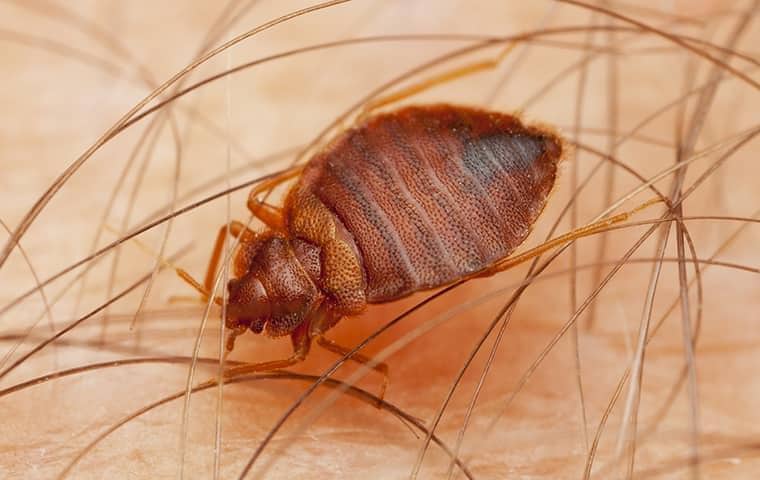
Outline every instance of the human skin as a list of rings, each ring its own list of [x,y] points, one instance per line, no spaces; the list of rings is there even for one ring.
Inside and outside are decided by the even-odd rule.
[[[120,174],[148,121],[135,125],[94,154],[51,200],[20,241],[41,280],[89,254],[107,201],[117,185],[123,185],[98,246],[113,240],[130,208],[129,229],[171,202],[178,150],[181,158],[176,207],[284,167],[291,159],[253,161],[309,142],[335,117],[376,86],[421,63],[467,43],[405,40],[323,50],[266,64],[214,82],[180,100],[172,111],[178,141],[166,123],[134,200],[129,197],[144,158],[141,152],[125,179]],[[0,4],[4,114],[0,119],[0,218],[13,230],[59,174],[106,130],[155,87],[196,58],[209,29],[224,9],[209,2],[79,2],[57,10],[48,3]],[[466,431],[461,457],[476,478],[582,478],[588,450],[616,386],[635,354],[660,230],[635,255],[645,261],[624,266],[602,292],[593,312],[581,314],[499,417],[527,370],[571,316],[572,259],[569,250],[546,271],[555,273],[527,288],[505,331]],[[695,360],[697,397],[691,397],[687,379],[668,400],[686,365],[681,310],[676,306],[645,351],[634,466],[638,477],[685,478],[697,471],[705,478],[750,478],[760,467],[757,456],[760,343],[758,331],[758,226],[745,220],[695,220],[686,222],[699,259],[708,260],[740,226],[745,229],[715,258],[735,265],[701,266],[704,296]],[[196,293],[166,268],[157,277],[133,329],[145,284],[23,362],[0,381],[0,388],[68,368],[133,358],[157,358],[141,365],[113,365],[50,381],[0,397],[0,478],[55,478],[101,433],[152,402],[184,390],[204,307],[169,297]],[[181,397],[132,420],[97,444],[67,474],[72,478],[209,478],[214,474],[217,419],[221,427],[220,478],[236,478],[277,420],[312,381],[280,378],[224,386],[221,410],[217,387],[193,395],[186,411]],[[248,478],[396,478],[410,475],[424,440],[366,397],[332,395],[334,388],[319,388],[274,437]],[[538,2],[528,7],[417,1],[402,5],[354,2],[283,24],[217,56],[193,73],[186,85],[243,62],[293,48],[354,37],[396,33],[471,33],[501,35],[563,25],[590,25],[588,11]],[[370,356],[400,345],[388,359],[390,384],[385,400],[430,424],[460,368],[486,328],[528,272],[525,265],[493,277],[472,281],[400,322],[362,351]],[[487,97],[507,68],[461,78],[403,101],[408,102],[452,102],[520,112],[525,120],[550,125],[570,141],[576,126],[609,130],[606,55],[588,63],[587,82],[579,94],[577,69],[536,102],[523,106],[534,92],[578,58],[588,34],[581,32],[554,39],[566,44],[513,50],[506,60],[520,62],[492,105]],[[693,88],[705,81],[713,64],[666,40],[617,31],[623,50],[618,63],[618,136],[683,92],[691,58],[698,69]],[[52,308],[52,326],[44,315],[11,361],[150,272],[156,260],[132,241],[123,246],[111,294],[108,289],[113,252],[94,268],[83,288],[77,282]],[[731,155],[684,203],[684,215],[752,216],[760,205],[756,139]],[[163,253],[198,278],[202,278],[218,227],[229,217],[224,196],[175,219]],[[743,3],[686,2],[665,13],[619,8],[615,10],[676,32],[724,44],[747,7]],[[695,151],[722,143],[757,126],[758,96],[754,87],[736,78],[723,82],[710,106]],[[673,164],[676,115],[672,110],[618,149],[614,155],[647,179]],[[574,166],[582,179],[599,157],[572,147],[551,200],[527,244],[539,245],[573,193]],[[497,332],[493,333],[463,378],[436,431],[452,449]],[[351,347],[430,294],[420,294],[397,303],[372,307],[364,316],[342,320],[329,337]],[[629,462],[615,458],[629,390],[627,382],[601,439],[594,478],[624,478]],[[0,318],[3,355],[45,309],[35,294]],[[241,336],[228,361],[265,361],[289,355],[288,339]],[[0,268],[0,298],[3,306],[36,284],[18,250]],[[263,1],[212,41],[213,45],[307,3],[282,5]],[[665,262],[659,279],[651,320],[653,327],[679,295],[678,263]],[[578,225],[593,219],[607,204],[604,168],[579,199]],[[604,260],[617,261],[648,227],[610,233]],[[219,357],[219,310],[213,307],[200,344],[200,357],[213,360]],[[448,470],[449,458],[434,444],[425,457],[419,478],[441,478]],[[307,361],[293,370],[317,376],[335,362],[336,356],[314,347]],[[578,268],[575,306],[579,307],[600,281],[593,268]],[[578,242],[577,266],[599,261],[599,239],[587,238]],[[183,197],[197,185],[224,173],[229,151],[232,168],[256,163],[189,198]],[[760,33],[751,22],[733,48],[752,55]],[[690,165],[685,182],[687,187],[720,158],[723,151]],[[641,183],[616,169],[613,201]],[[247,219],[244,189],[230,196],[230,218]],[[587,129],[579,141],[605,152],[608,138]],[[161,249],[161,226],[139,237],[152,253]],[[356,384],[374,396],[382,379],[370,371]],[[198,364],[193,385],[217,375],[214,362]],[[72,274],[44,289],[49,301],[74,278]],[[490,48],[453,63],[494,58],[500,49]],[[587,430],[585,434],[577,377],[576,336]],[[657,219],[664,207],[654,205],[631,220]],[[403,346],[398,343],[429,321],[440,321]],[[689,290],[691,323],[699,313],[695,287]],[[632,208],[654,195],[645,191],[617,211]],[[674,225],[665,258],[678,257]],[[750,63],[734,60],[731,65],[757,79]],[[675,178],[671,174],[656,184],[667,195]],[[342,366],[335,378],[348,380],[356,365]],[[594,45],[607,46],[606,32],[597,32]],[[584,113],[579,125],[575,112],[579,96]],[[674,18],[675,14],[691,16],[701,22]],[[496,291],[481,305],[469,304]],[[571,230],[566,219],[556,233]],[[656,412],[670,405],[659,421]]]

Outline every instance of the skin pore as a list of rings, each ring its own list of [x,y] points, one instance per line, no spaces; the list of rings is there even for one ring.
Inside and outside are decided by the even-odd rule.
[[[290,50],[338,40],[396,34],[439,35],[422,39],[387,39],[325,48],[264,63],[206,84],[113,137],[66,182],[19,241],[39,280],[44,280],[142,224],[232,187],[286,167],[327,125],[374,89],[419,65],[480,39],[441,37],[454,34],[501,35],[580,26],[572,33],[543,36],[515,47],[496,68],[446,83],[402,101],[407,103],[452,102],[519,112],[527,120],[554,126],[571,145],[556,190],[524,248],[583,225],[643,182],[677,163],[677,142],[688,164],[682,190],[699,185],[683,202],[683,217],[711,216],[720,218],[683,220],[687,230],[680,256],[675,223],[670,228],[661,271],[653,270],[665,229],[656,230],[578,318],[577,329],[567,322],[651,225],[628,228],[581,241],[557,259],[524,291],[502,334],[498,321],[442,413],[435,436],[452,452],[461,438],[459,457],[473,478],[583,478],[590,450],[596,450],[592,478],[627,478],[631,465],[636,478],[743,478],[760,468],[757,447],[760,349],[756,325],[760,287],[755,216],[760,204],[757,186],[757,87],[712,62],[724,62],[751,79],[758,78],[756,62],[689,40],[687,46],[704,48],[708,59],[661,35],[631,30],[635,25],[569,4],[537,2],[528,7],[487,2],[353,2],[306,14],[265,31],[210,59],[181,81],[180,90],[237,65]],[[49,316],[38,292],[5,309],[36,282],[19,249],[0,268],[0,372],[19,364],[0,380],[0,390],[40,376],[88,365],[87,370],[1,395],[0,477],[141,478],[237,478],[277,421],[314,381],[306,377],[271,377],[204,389],[185,400],[191,358],[198,349],[193,386],[218,375],[220,309],[191,302],[170,299],[195,293],[166,268],[150,280],[156,252],[202,279],[217,228],[232,218],[247,222],[246,187],[200,206],[154,228],[103,256],[82,279],[82,267],[44,287]],[[203,53],[251,28],[312,3],[114,2],[9,2],[0,5],[0,37],[5,87],[0,94],[6,113],[0,119],[2,220],[12,231],[63,170],[140,100]],[[306,399],[255,461],[248,478],[353,478],[446,477],[451,457],[433,440],[422,457],[427,432],[409,424],[417,417],[429,429],[465,361],[527,274],[528,264],[490,278],[475,280],[418,309],[361,350],[366,356],[389,354],[390,385],[385,400],[412,416],[403,422],[374,403],[382,378],[373,371],[352,380],[359,368],[350,361],[334,375],[368,392],[340,395],[332,382]],[[760,32],[752,21],[740,28],[751,2],[689,1],[663,11],[657,2],[641,6],[607,1],[605,8],[665,31],[712,43],[752,57]],[[351,348],[431,294],[423,293],[340,322],[327,336]],[[289,341],[246,334],[238,338],[228,363],[282,359],[290,353]],[[696,281],[688,290],[688,335],[699,334],[693,353],[685,345],[677,258],[686,258],[686,283],[696,279],[689,239],[700,262],[702,303]],[[470,63],[497,58],[504,48],[499,43],[420,74],[405,86]],[[24,354],[144,278],[143,283],[27,359]],[[339,358],[315,346],[297,372],[319,376]],[[549,231],[588,174],[600,163],[599,153],[610,154],[634,172],[604,161],[553,234]],[[101,433],[172,394],[178,397],[131,419],[86,451]],[[671,199],[678,173],[671,172],[654,184]],[[594,439],[620,381],[623,385],[595,449]],[[638,214],[631,221],[657,219],[666,210],[659,204]],[[656,195],[646,189],[615,212],[630,209]],[[565,332],[526,381],[524,376],[561,331]],[[641,376],[640,390],[622,378],[628,367]],[[640,333],[646,324],[652,337],[641,355]],[[688,93],[690,101],[683,111],[676,101]],[[113,194],[113,210],[103,218]]]

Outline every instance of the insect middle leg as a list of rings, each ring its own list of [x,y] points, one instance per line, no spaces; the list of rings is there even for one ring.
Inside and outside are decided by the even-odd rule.
[[[260,220],[272,230],[283,231],[284,227],[283,213],[282,209],[266,203],[257,198],[249,197],[247,205],[248,208],[254,216]]]
[[[282,209],[268,204],[259,198],[262,193],[270,191],[277,186],[300,175],[303,169],[303,165],[293,169],[285,171],[263,182],[251,189],[247,202],[247,206],[253,215],[270,228],[274,230],[282,231],[284,226]]]
[[[310,323],[310,330],[312,338],[316,339],[318,345],[329,351],[353,361],[367,366],[383,375],[383,380],[379,394],[377,406],[380,407],[389,383],[389,368],[387,364],[378,362],[366,356],[356,352],[348,356],[353,350],[342,346],[325,337],[324,333],[337,323],[343,316],[328,309],[320,309],[315,314]]]

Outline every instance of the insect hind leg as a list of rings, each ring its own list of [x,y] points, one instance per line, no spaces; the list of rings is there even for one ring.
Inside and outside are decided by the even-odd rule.
[[[545,253],[547,251],[580,238],[603,232],[607,230],[614,225],[628,220],[634,214],[654,204],[662,202],[662,199],[656,198],[648,201],[633,209],[593,223],[577,229],[545,242],[542,244],[517,255],[508,257],[498,262],[486,270],[473,276],[476,277],[486,277],[505,270]]]
[[[365,118],[374,111],[382,107],[399,101],[430,89],[436,86],[450,82],[471,75],[484,71],[491,70],[500,65],[507,56],[518,43],[513,41],[508,43],[504,49],[495,58],[487,60],[472,62],[459,67],[447,70],[437,75],[419,81],[397,92],[386,95],[367,102],[359,115],[360,120]]]

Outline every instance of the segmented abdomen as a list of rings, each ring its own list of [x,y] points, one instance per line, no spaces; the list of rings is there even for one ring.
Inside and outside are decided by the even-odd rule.
[[[359,127],[346,131],[310,162],[302,178],[302,185],[314,194],[345,226],[356,244],[365,275],[368,302],[389,301],[423,289],[434,288],[485,268],[511,253],[525,238],[542,209],[555,182],[557,163],[561,154],[561,145],[554,135],[521,124],[517,118],[508,115],[447,105],[406,108],[374,117]]]

